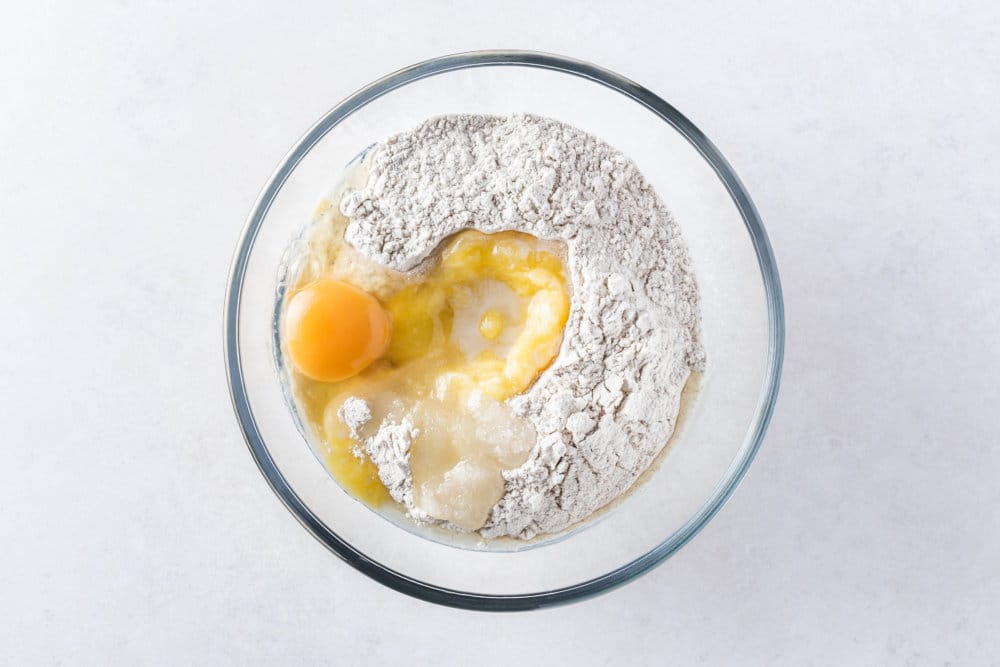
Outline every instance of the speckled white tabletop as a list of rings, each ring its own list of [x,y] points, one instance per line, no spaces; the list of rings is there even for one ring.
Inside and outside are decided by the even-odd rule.
[[[1000,122],[1000,9],[992,2],[844,3],[549,3],[516,0],[500,3],[139,3],[14,3],[0,22],[0,378],[0,539],[0,664],[532,664],[544,659],[551,664],[987,664],[1000,658],[1000,410]],[[344,95],[388,71],[443,53],[490,47],[542,49],[594,61],[647,85],[691,117],[729,157],[754,197],[775,247],[785,289],[788,343],[782,392],[765,446],[739,491],[707,529],[675,557],[646,577],[599,599],[549,611],[496,617],[435,607],[384,589],[339,562],[296,523],[269,490],[247,452],[230,407],[222,363],[222,302],[229,261],[247,211],[273,168],[300,133]]]

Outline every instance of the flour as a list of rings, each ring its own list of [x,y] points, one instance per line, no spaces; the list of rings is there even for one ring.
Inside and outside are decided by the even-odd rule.
[[[703,369],[699,297],[688,254],[676,223],[633,162],[598,138],[563,123],[529,115],[502,117],[464,115],[434,118],[381,144],[372,157],[367,186],[345,193],[340,208],[349,221],[344,238],[362,254],[394,270],[407,271],[419,265],[445,237],[468,227],[491,233],[515,229],[566,243],[573,298],[561,350],[555,361],[527,392],[508,401],[514,412],[531,423],[539,437],[526,463],[504,473],[504,494],[479,532],[485,537],[513,536],[523,538],[560,531],[583,519],[627,491],[665,445],[674,429],[681,392],[691,371]],[[408,452],[415,430],[406,417],[386,419],[364,443],[391,495],[413,511]]]
[[[414,517],[421,520],[425,518],[413,504],[413,487],[409,464],[409,455],[410,447],[419,432],[409,415],[399,417],[389,416],[380,425],[375,434],[365,440],[365,450],[373,462],[378,466],[380,478],[394,499],[406,506]]]
[[[348,397],[338,411],[338,416],[343,423],[347,425],[350,430],[352,437],[359,441],[362,437],[360,433],[361,429],[371,420],[372,416],[371,410],[366,401],[355,397]]]

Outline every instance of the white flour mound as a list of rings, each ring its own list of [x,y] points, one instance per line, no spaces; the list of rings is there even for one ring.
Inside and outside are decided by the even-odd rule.
[[[521,114],[505,117],[462,115],[434,118],[381,144],[372,158],[368,185],[345,193],[340,209],[350,220],[344,238],[362,253],[392,269],[406,271],[420,264],[447,236],[470,227],[489,233],[511,229],[566,242],[573,297],[560,355],[527,392],[510,400],[511,408],[534,425],[539,438],[526,464],[505,473],[505,492],[480,532],[485,537],[513,536],[528,539],[539,533],[554,533],[578,522],[627,491],[667,442],[675,426],[681,392],[692,370],[702,370],[705,362],[701,344],[699,295],[687,251],[677,224],[631,160],[598,138],[558,121]],[[401,424],[385,423],[386,433],[365,444],[392,496],[413,508],[407,448],[400,445]]]

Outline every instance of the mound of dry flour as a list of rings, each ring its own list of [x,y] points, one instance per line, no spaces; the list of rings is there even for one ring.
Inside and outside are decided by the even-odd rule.
[[[509,401],[513,410],[534,425],[539,439],[526,464],[505,473],[505,493],[480,531],[484,537],[509,536],[529,538],[540,532],[557,532],[581,520],[628,490],[667,442],[674,428],[681,391],[691,371],[703,369],[699,297],[687,251],[677,225],[632,161],[600,139],[560,122],[529,115],[502,117],[461,115],[434,118],[381,144],[372,158],[367,186],[345,193],[340,209],[350,221],[344,238],[362,253],[394,270],[409,270],[425,259],[445,237],[468,227],[488,233],[515,229],[566,243],[573,296],[560,355],[527,392]],[[405,424],[385,423],[365,445],[392,497],[413,509]]]

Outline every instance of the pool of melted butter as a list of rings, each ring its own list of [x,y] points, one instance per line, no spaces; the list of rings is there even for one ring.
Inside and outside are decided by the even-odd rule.
[[[558,353],[571,305],[563,244],[512,231],[489,234],[467,229],[447,239],[415,272],[398,273],[367,259],[342,239],[347,222],[330,202],[320,207],[296,287],[326,275],[356,285],[377,297],[390,316],[392,331],[386,354],[358,375],[339,382],[316,382],[292,370],[292,389],[307,423],[322,444],[325,464],[340,485],[356,498],[376,508],[391,499],[363,445],[383,422],[396,423],[409,418],[417,435],[409,448],[414,504],[421,514],[469,531],[481,527],[505,489],[502,472],[524,463],[536,441],[532,425],[512,414],[504,401],[527,390]],[[349,396],[365,399],[372,411],[372,420],[356,435],[340,418],[339,409]]]

